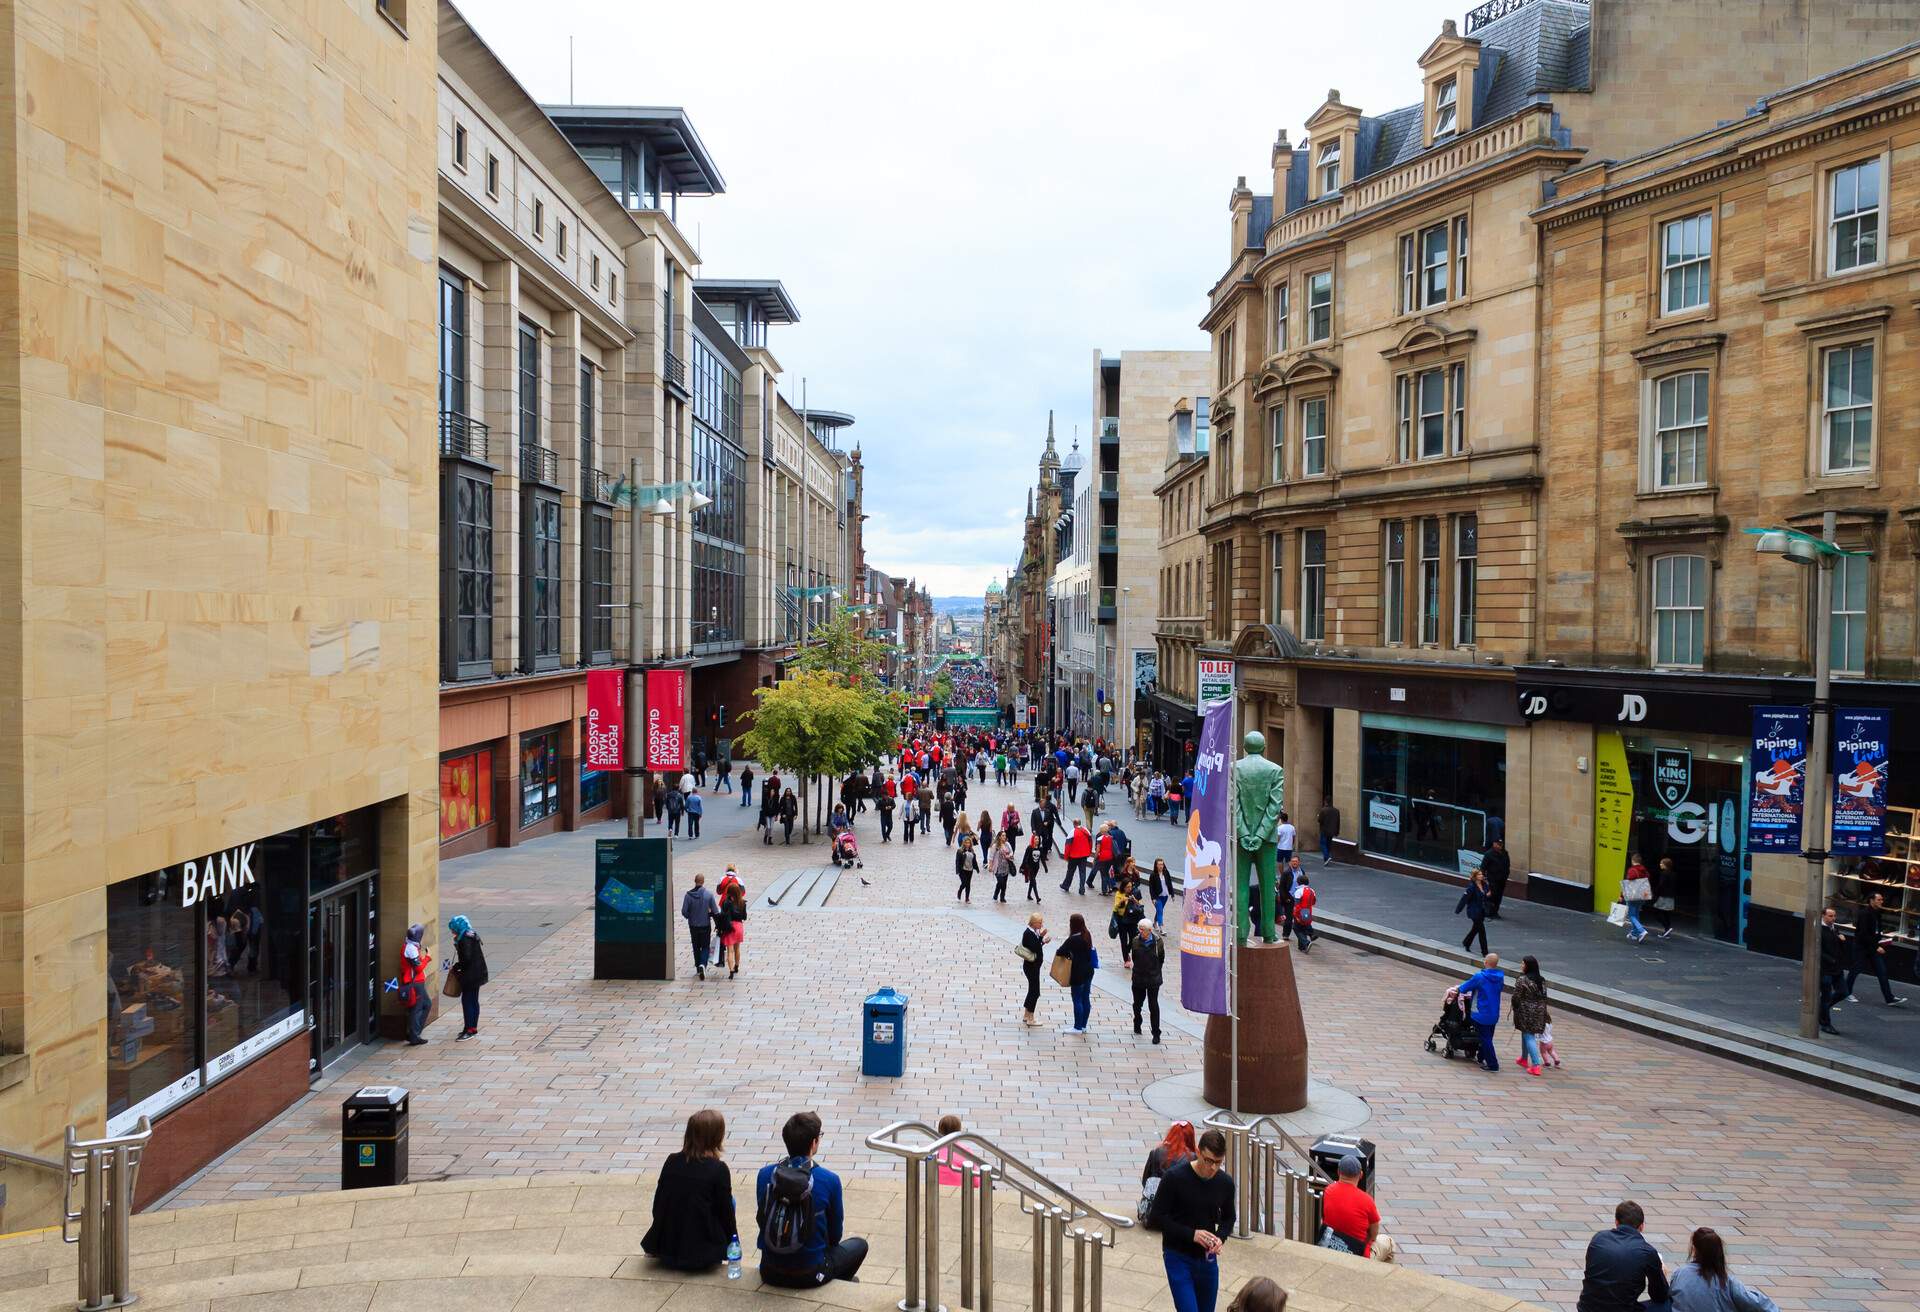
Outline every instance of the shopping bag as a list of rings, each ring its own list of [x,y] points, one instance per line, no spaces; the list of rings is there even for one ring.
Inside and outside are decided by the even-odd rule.
[[[459,997],[462,992],[461,974],[457,971],[449,971],[445,977],[441,994],[446,997]]]
[[[1611,905],[1608,915],[1608,922],[1615,926],[1623,926],[1627,923],[1628,915],[1627,905],[1621,901],[1615,901]]]
[[[1070,958],[1063,956],[1055,956],[1050,971],[1050,977],[1059,985],[1065,987],[1071,983],[1072,963]]]

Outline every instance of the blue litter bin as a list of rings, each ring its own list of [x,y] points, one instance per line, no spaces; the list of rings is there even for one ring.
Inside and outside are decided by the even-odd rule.
[[[908,998],[885,986],[865,999],[863,1017],[863,1053],[862,1074],[869,1076],[901,1077],[904,1073],[905,1021]]]

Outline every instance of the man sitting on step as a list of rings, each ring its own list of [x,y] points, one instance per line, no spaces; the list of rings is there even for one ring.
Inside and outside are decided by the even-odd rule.
[[[866,1239],[842,1237],[844,1212],[841,1182],[836,1174],[814,1163],[822,1132],[821,1118],[811,1111],[791,1115],[781,1131],[788,1157],[760,1169],[756,1186],[756,1219],[760,1227],[761,1277],[766,1284],[794,1288],[812,1288],[833,1280],[855,1281],[869,1250]]]

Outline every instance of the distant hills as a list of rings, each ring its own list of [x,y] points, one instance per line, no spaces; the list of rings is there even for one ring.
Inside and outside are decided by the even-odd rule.
[[[984,604],[981,596],[947,596],[931,598],[933,610],[938,614],[950,614],[957,617],[978,616],[983,613]]]

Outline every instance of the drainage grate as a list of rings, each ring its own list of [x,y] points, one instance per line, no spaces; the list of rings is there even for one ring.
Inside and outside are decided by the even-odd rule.
[[[602,1034],[602,1027],[590,1025],[559,1025],[544,1036],[535,1046],[538,1050],[585,1050],[596,1044]]]

